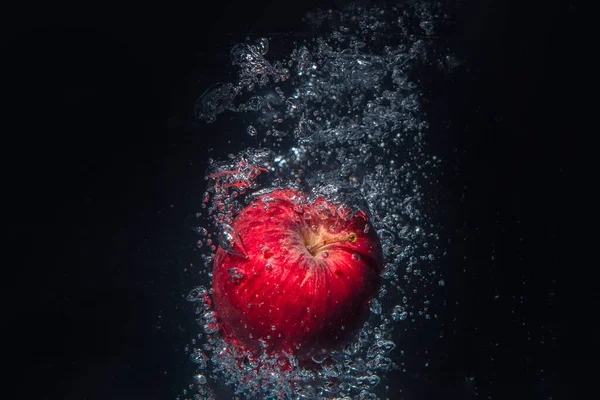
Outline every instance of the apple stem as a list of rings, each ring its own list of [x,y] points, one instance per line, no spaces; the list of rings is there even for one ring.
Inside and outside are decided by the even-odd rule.
[[[344,236],[340,236],[324,240],[311,246],[308,246],[307,249],[313,256],[316,254],[316,251],[330,244],[341,242],[348,242],[352,243],[356,242],[357,238],[356,234],[352,232]]]

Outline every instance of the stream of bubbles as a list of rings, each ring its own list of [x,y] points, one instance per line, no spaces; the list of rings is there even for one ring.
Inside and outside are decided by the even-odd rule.
[[[331,354],[332,365],[317,371],[297,368],[290,372],[282,371],[264,354],[257,373],[254,363],[228,347],[219,336],[214,312],[211,306],[209,284],[194,288],[186,298],[195,304],[199,324],[198,333],[186,349],[198,367],[194,381],[178,399],[217,399],[219,390],[228,390],[230,399],[376,399],[386,395],[382,382],[390,369],[403,369],[402,355],[392,337],[392,330],[419,320],[436,318],[435,310],[430,310],[432,288],[445,285],[433,262],[438,254],[438,237],[422,206],[429,201],[422,186],[431,183],[440,160],[427,152],[426,142],[428,122],[421,108],[422,95],[411,73],[426,64],[444,70],[456,66],[450,55],[431,54],[431,45],[436,39],[436,28],[448,20],[440,6],[412,3],[385,9],[352,7],[341,11],[319,10],[305,14],[305,22],[328,33],[295,44],[289,53],[270,58],[268,39],[264,38],[236,45],[231,50],[231,60],[239,72],[231,82],[213,85],[199,98],[196,108],[198,118],[212,124],[223,113],[239,113],[252,122],[242,134],[255,137],[257,146],[231,155],[225,160],[211,160],[206,178],[208,183],[196,229],[201,238],[198,242],[202,259],[201,275],[208,283],[217,244],[228,248],[233,237],[230,225],[237,212],[257,196],[278,188],[298,188],[336,203],[344,203],[367,211],[381,240],[386,260],[383,285],[377,298],[371,301],[371,316],[355,341],[346,349]]]

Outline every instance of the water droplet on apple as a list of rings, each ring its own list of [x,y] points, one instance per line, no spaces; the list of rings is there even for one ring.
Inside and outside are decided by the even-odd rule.
[[[306,220],[310,220],[312,217],[310,212],[306,212],[303,214],[303,218]]]
[[[322,207],[317,207],[316,209],[317,217],[318,215],[319,219],[324,220],[328,219],[330,217],[331,213],[328,208]]]
[[[356,261],[360,261],[361,258],[359,254],[357,253],[353,253],[352,255],[352,259]]]
[[[317,230],[317,226],[315,225],[311,225],[310,228],[312,231],[316,231]]]
[[[323,258],[327,258],[329,257],[329,253],[327,251],[323,251],[321,254],[321,255]]]
[[[266,271],[270,271],[272,268],[271,264],[267,264],[269,263],[265,264],[264,268]]]
[[[268,246],[262,245],[260,247],[260,251],[263,257],[263,258],[268,259],[273,255],[270,248]]]
[[[234,268],[230,268],[228,269],[229,279],[232,283],[239,283],[240,281],[245,275],[243,271],[239,268],[235,267]]]

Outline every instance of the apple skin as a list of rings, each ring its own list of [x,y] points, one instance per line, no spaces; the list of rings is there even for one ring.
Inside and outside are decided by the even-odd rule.
[[[346,344],[352,339],[369,315],[368,301],[377,295],[383,264],[383,256],[379,240],[365,213],[360,211],[352,216],[349,209],[342,205],[335,205],[319,197],[310,205],[303,193],[294,190],[280,189],[259,197],[239,213],[231,226],[237,236],[227,251],[220,246],[215,255],[213,271],[213,299],[219,327],[226,340],[239,349],[259,353],[262,344],[270,354],[285,351],[296,356],[301,363],[310,362],[311,357],[323,357]]]

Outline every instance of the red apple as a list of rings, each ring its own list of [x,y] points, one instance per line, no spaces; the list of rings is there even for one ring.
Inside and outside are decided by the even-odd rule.
[[[365,213],[360,211],[352,215],[348,207],[334,204],[320,197],[310,204],[303,193],[292,190],[277,190],[257,199],[238,214],[229,232],[228,248],[219,247],[215,256],[213,274],[213,295],[218,324],[226,340],[239,348],[259,352],[261,341],[269,353],[286,352],[296,355],[302,364],[314,357],[323,357],[333,349],[341,347],[349,342],[364,323],[369,311],[368,302],[378,291],[383,262],[380,242]]]

